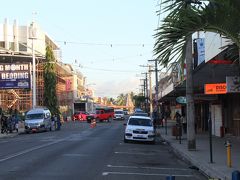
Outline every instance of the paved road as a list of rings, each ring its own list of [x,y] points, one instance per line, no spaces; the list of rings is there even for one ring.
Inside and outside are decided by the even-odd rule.
[[[174,156],[171,152],[168,146],[159,142],[155,145],[140,143],[123,143],[123,132],[124,130],[123,121],[114,121],[111,123],[98,123],[96,128],[90,128],[88,123],[71,122],[64,125],[61,131],[27,134],[20,135],[13,138],[6,138],[0,139],[0,180],[55,180],[80,180],[105,180],[110,179],[119,180],[124,178],[126,180],[142,179],[147,180],[165,180],[169,174],[176,176],[176,180],[205,180],[206,178],[202,176],[199,172],[188,168],[189,166]]]

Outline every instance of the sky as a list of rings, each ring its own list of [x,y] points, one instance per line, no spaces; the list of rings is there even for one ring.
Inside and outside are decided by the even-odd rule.
[[[1,6],[0,17],[0,23],[3,23],[6,17],[11,25],[16,18],[19,25],[26,25],[34,19],[40,26],[43,31],[60,46],[62,53],[62,62],[70,64],[81,72],[86,78],[86,85],[90,88],[94,89],[96,96],[116,98],[120,93],[136,92],[137,93],[141,92],[140,88],[141,80],[145,76],[141,74],[147,71],[147,67],[140,67],[140,65],[147,65],[149,59],[153,59],[153,48],[155,40],[153,36],[158,25],[158,17],[156,11],[160,10],[159,4],[160,0],[67,0],[27,0],[21,1],[17,0],[1,1]]]

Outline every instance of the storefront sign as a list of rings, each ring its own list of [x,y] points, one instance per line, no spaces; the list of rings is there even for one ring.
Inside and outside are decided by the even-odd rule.
[[[0,89],[29,89],[30,87],[30,68],[29,64],[25,63],[26,64],[22,63],[6,64],[1,63],[0,66]]]
[[[240,77],[238,76],[232,76],[230,77],[226,77],[227,91],[227,93],[240,93]]]
[[[186,97],[182,96],[178,97],[177,96],[176,101],[180,104],[186,104]]]
[[[226,83],[217,83],[215,84],[205,84],[205,94],[226,94]]]

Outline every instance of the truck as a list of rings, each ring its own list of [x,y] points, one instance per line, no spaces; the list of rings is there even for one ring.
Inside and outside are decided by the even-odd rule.
[[[73,121],[76,120],[86,120],[85,115],[89,113],[90,112],[92,112],[94,108],[92,107],[94,106],[93,102],[89,101],[82,101],[78,102],[74,102],[73,105],[72,119]],[[83,113],[83,117],[82,115]]]
[[[96,122],[102,122],[104,121],[111,122],[114,117],[114,108],[110,107],[97,107],[94,112],[90,113],[86,118],[88,123],[90,123],[93,121],[91,120],[96,120]]]

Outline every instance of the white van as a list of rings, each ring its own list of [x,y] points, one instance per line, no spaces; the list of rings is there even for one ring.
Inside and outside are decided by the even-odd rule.
[[[27,133],[35,131],[39,131],[43,130],[44,131],[48,130],[50,131],[52,130],[52,126],[51,113],[49,109],[45,108],[36,108],[29,110],[26,114],[25,119],[25,123],[24,121],[25,127],[25,132]]]
[[[114,112],[114,119],[117,120],[124,120],[124,111],[121,109],[115,109]]]

